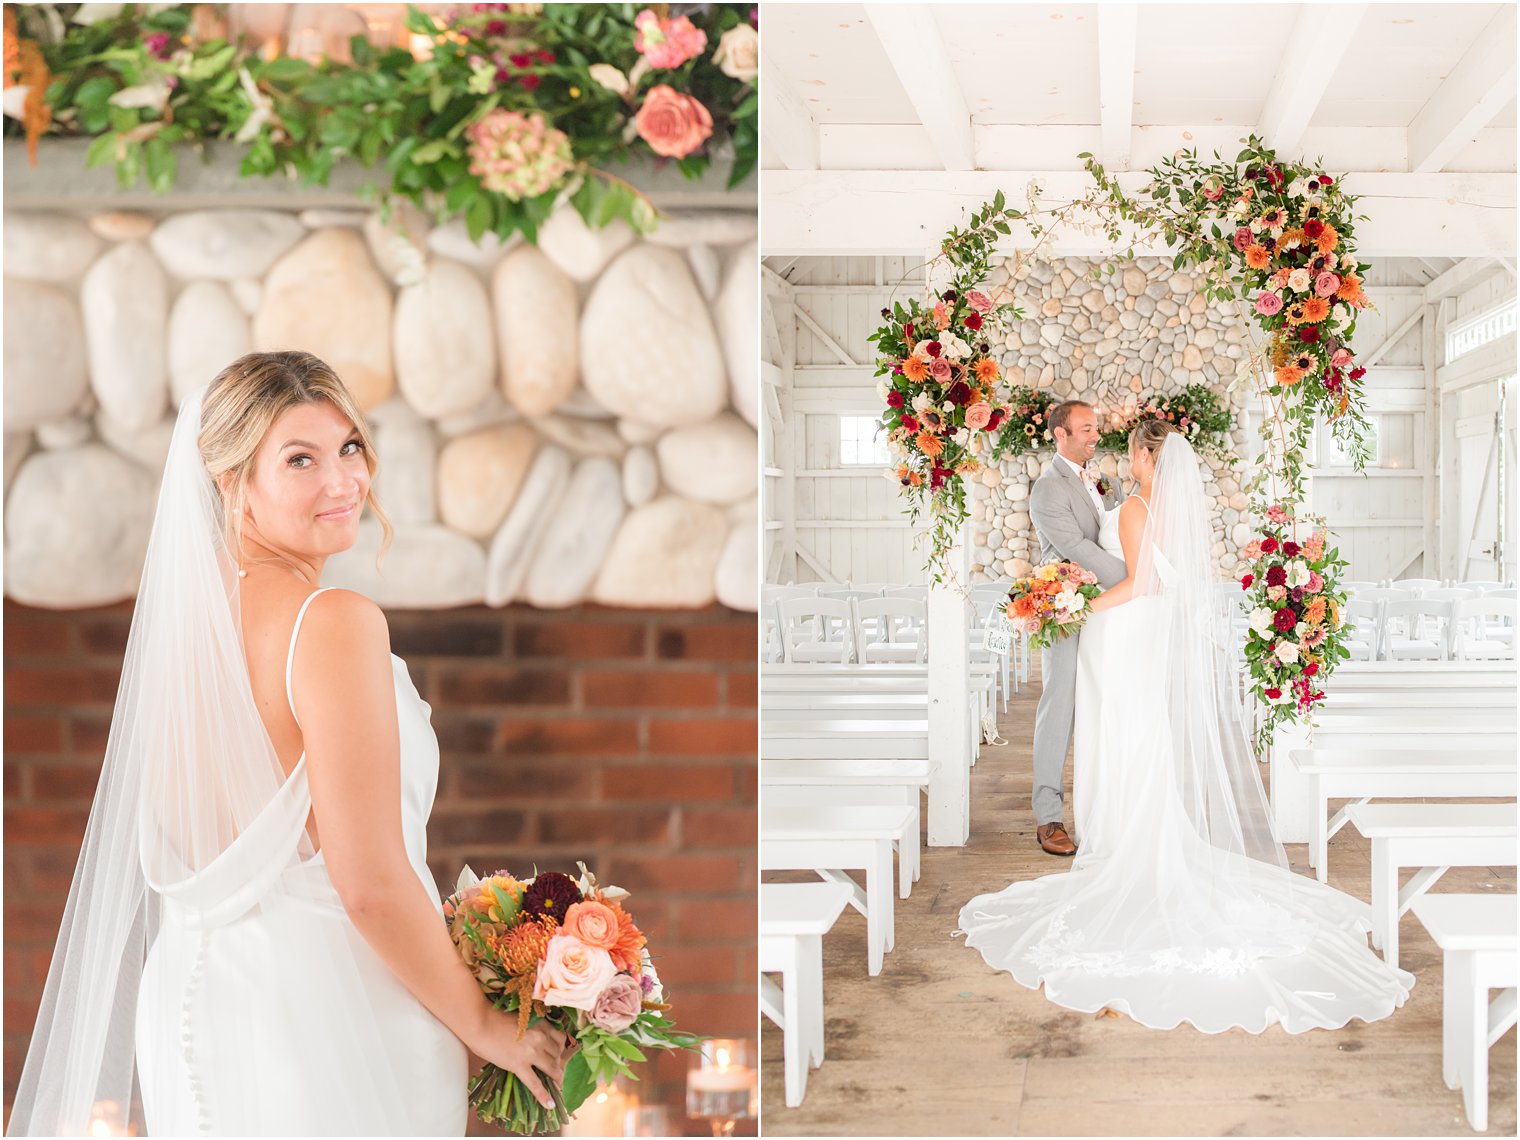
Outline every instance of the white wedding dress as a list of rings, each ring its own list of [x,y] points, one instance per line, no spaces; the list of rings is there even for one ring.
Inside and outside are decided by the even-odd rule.
[[[292,859],[299,836],[275,826],[281,838],[244,834],[262,841],[244,850],[235,845],[203,872],[158,892],[163,900],[159,930],[146,960],[137,1007],[137,1063],[148,1132],[160,1135],[464,1135],[467,1112],[468,1054],[460,1040],[414,997],[355,929],[329,878],[321,852],[306,860]],[[401,659],[392,655],[400,744],[402,826],[407,857],[443,920],[441,904],[426,859],[426,829],[439,775],[439,752],[427,704],[420,698]],[[297,820],[303,829],[311,804],[304,754],[261,820]],[[346,940],[352,955],[337,978],[329,946],[334,938]],[[303,603],[292,632],[286,670],[287,700],[295,643],[307,609],[320,590]],[[249,874],[251,859],[275,869],[263,882]]]
[[[1080,847],[1068,869],[971,899],[960,913],[960,928],[986,961],[1059,1005],[1088,1013],[1109,1006],[1152,1028],[1172,1028],[1185,1021],[1210,1034],[1239,1026],[1255,1034],[1278,1022],[1290,1033],[1384,1018],[1404,1002],[1414,977],[1386,964],[1367,947],[1368,905],[1281,867],[1212,845],[1192,823],[1174,770],[1163,629],[1175,601],[1164,593],[1142,596],[1091,617],[1082,630],[1079,651],[1074,748],[1074,836]],[[1122,560],[1117,508],[1104,517],[1099,545]],[[1156,572],[1164,582],[1170,573],[1165,556],[1155,551]]]

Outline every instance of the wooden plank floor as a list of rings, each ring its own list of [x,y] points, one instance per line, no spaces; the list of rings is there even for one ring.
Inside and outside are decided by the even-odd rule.
[[[910,899],[897,901],[896,944],[878,978],[867,976],[864,919],[848,908],[824,943],[827,1059],[809,1078],[805,1102],[795,1110],[784,1106],[781,1032],[762,1018],[763,1135],[1469,1135],[1459,1096],[1441,1081],[1441,955],[1417,920],[1407,915],[1401,926],[1401,964],[1419,979],[1406,1005],[1384,1021],[1291,1036],[1276,1027],[1256,1037],[1239,1030],[1208,1036],[1185,1025],[1169,1032],[1146,1029],[1124,1018],[1104,1018],[1064,1010],[984,964],[980,954],[950,937],[965,900],[1010,882],[1062,870],[1065,862],[1038,851],[1030,808],[1032,720],[1039,690],[1037,680],[1012,702],[1000,725],[1007,746],[985,748],[973,773],[971,841],[965,848],[925,848],[922,875]],[[1489,1135],[1516,1135],[1516,1033],[1513,1028],[1490,1051]],[[1349,826],[1331,842],[1331,884],[1368,900],[1369,844]],[[1515,892],[1514,869],[1451,869],[1434,890]],[[1304,844],[1287,847],[1295,871],[1307,873]],[[810,881],[807,875],[767,872],[766,881]]]

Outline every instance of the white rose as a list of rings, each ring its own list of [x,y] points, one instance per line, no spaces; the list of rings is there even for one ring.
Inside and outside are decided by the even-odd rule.
[[[962,359],[970,353],[969,345],[947,330],[940,335],[940,341],[944,355],[949,359],[955,360]]]
[[[590,65],[588,71],[591,79],[603,87],[621,96],[626,96],[630,89],[630,81],[621,70],[611,65],[603,63]]]
[[[723,34],[712,56],[713,61],[726,76],[746,83],[753,83],[758,73],[758,38],[755,29],[746,22],[731,28]]]
[[[890,391],[889,385],[884,380],[878,382],[876,390],[880,400],[885,401]]]
[[[925,392],[920,392],[913,398],[912,405],[915,412],[921,414],[933,404],[932,398]]]
[[[1250,208],[1249,203],[1238,201],[1230,207],[1229,213],[1238,218],[1242,218],[1249,212]]]
[[[1299,646],[1292,642],[1284,641],[1278,643],[1274,655],[1284,664],[1294,664],[1298,661]]]
[[[1294,270],[1289,274],[1288,283],[1293,290],[1301,292],[1307,290],[1310,286],[1312,279],[1307,269],[1300,268]]]
[[[1301,560],[1294,560],[1287,565],[1287,585],[1291,588],[1306,586],[1310,579],[1310,572],[1305,562]]]
[[[1273,611],[1265,607],[1258,607],[1252,613],[1249,620],[1250,627],[1260,634],[1265,635],[1272,629],[1274,618]]]
[[[970,432],[964,427],[957,430],[952,437],[954,443],[958,446],[964,448],[968,446],[970,442]]]

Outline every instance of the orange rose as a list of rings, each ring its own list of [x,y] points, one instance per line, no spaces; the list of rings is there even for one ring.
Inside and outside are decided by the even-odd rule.
[[[674,158],[684,158],[700,147],[712,134],[713,120],[707,109],[698,100],[682,94],[664,83],[650,89],[634,120],[636,131],[658,155]]]
[[[617,942],[618,924],[617,915],[607,906],[592,899],[571,905],[567,910],[562,928],[565,933],[576,937],[589,946],[610,950]]]

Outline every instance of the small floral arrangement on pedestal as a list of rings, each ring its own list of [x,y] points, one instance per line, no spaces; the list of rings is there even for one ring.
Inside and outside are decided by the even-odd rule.
[[[1033,648],[1048,648],[1080,628],[1091,614],[1090,604],[1100,593],[1096,575],[1073,561],[1041,565],[1029,576],[1012,582],[1005,613],[1013,627],[1027,635]]]
[[[1240,581],[1248,600],[1248,631],[1245,650],[1251,689],[1263,706],[1264,716],[1259,726],[1258,747],[1264,748],[1272,730],[1280,723],[1308,716],[1325,695],[1321,687],[1329,670],[1348,657],[1343,612],[1348,597],[1338,585],[1347,567],[1336,548],[1328,547],[1326,531],[1316,528],[1302,544],[1294,540],[1293,516],[1288,506],[1277,503],[1267,510],[1263,533],[1249,543],[1242,552],[1247,569]]]
[[[489,1063],[471,1080],[469,1101],[483,1123],[499,1124],[519,1135],[537,1135],[561,1128],[599,1084],[607,1084],[620,1074],[636,1081],[629,1065],[646,1059],[644,1049],[696,1048],[701,1039],[674,1030],[645,938],[621,904],[628,892],[614,886],[600,888],[582,863],[578,879],[559,872],[544,872],[520,881],[503,870],[481,880],[466,866],[443,910],[452,941],[496,1008],[518,1015],[519,1033],[544,1020],[580,1045],[566,1066],[562,1088],[539,1073],[556,1106],[545,1109],[516,1076]]]
[[[951,267],[950,286],[922,301],[898,302],[880,313],[886,322],[868,338],[878,350],[878,393],[886,405],[881,422],[896,463],[886,474],[901,486],[915,524],[926,509],[932,521],[928,533],[928,570],[935,581],[942,580],[944,560],[968,517],[964,478],[982,470],[981,456],[993,452],[993,436],[1010,412],[1000,393],[1001,371],[992,346],[1002,341],[1004,321],[1019,314],[1011,305],[999,305],[980,288],[997,235],[1010,233],[1008,219],[1018,216],[1000,193],[973,216],[966,231],[952,230],[943,243],[941,256],[929,265],[930,279],[941,259]]]

